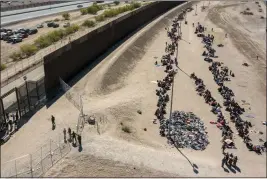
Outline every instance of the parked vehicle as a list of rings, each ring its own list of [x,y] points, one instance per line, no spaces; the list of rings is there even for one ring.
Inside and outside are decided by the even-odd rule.
[[[44,27],[43,24],[39,24],[38,23],[37,28],[43,28]]]
[[[54,23],[55,22],[47,22],[47,27],[53,27]]]
[[[6,32],[8,36],[9,36],[14,34],[12,30],[10,31],[8,31]]]
[[[65,27],[65,28],[70,26],[70,23],[68,22],[66,23],[64,23],[63,27]]]
[[[15,38],[12,38],[12,43],[14,44],[15,43],[22,42],[22,38],[17,37],[13,37]]]
[[[20,34],[16,34],[16,36],[23,39],[28,37],[29,35],[27,33],[23,34],[19,33]]]
[[[59,27],[59,24],[55,23],[53,24],[53,28],[55,28]]]
[[[84,6],[82,5],[77,5],[77,8],[82,8]]]
[[[29,35],[35,34],[39,31],[36,29],[30,29],[29,31]]]
[[[5,35],[6,37],[7,35],[5,32],[1,32],[0,39],[3,40]]]

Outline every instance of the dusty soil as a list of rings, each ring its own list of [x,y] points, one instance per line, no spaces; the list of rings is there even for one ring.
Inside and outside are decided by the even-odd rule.
[[[266,96],[263,91],[262,83],[264,79],[257,67],[258,63],[255,59],[249,58],[239,50],[242,44],[236,45],[234,40],[238,34],[229,31],[231,24],[220,27],[212,23],[209,19],[216,8],[223,6],[223,10],[232,18],[235,16],[233,6],[227,6],[234,2],[211,1],[204,11],[198,11],[196,16],[194,11],[187,14],[188,25],[182,25],[182,36],[184,40],[179,42],[179,65],[181,69],[175,79],[173,98],[173,110],[191,111],[203,120],[207,128],[210,144],[205,151],[196,151],[188,149],[176,149],[167,144],[166,139],[159,136],[159,124],[152,124],[157,100],[155,93],[156,86],[154,82],[164,76],[163,68],[154,66],[155,59],[159,61],[164,54],[165,44],[168,39],[164,28],[171,25],[172,18],[180,12],[182,7],[174,9],[150,23],[127,40],[91,70],[87,70],[86,74],[73,86],[72,91],[82,96],[84,113],[95,116],[100,128],[86,124],[82,134],[83,151],[79,152],[74,147],[69,155],[57,164],[45,175],[50,177],[63,176],[69,177],[82,176],[114,177],[119,176],[158,176],[209,177],[266,177],[266,154],[258,155],[253,152],[249,152],[231,122],[230,125],[234,132],[234,140],[238,149],[228,149],[227,152],[233,153],[239,157],[238,165],[240,171],[221,168],[222,155],[221,146],[221,131],[209,122],[217,119],[210,111],[210,107],[204,102],[203,98],[197,95],[193,81],[187,76],[194,72],[204,80],[205,85],[215,99],[222,104],[223,99],[217,90],[217,86],[212,75],[208,69],[209,65],[202,57],[203,45],[198,37],[194,33],[193,23],[199,22],[207,28],[209,33],[213,33],[215,37],[215,45],[221,43],[226,45],[222,48],[216,48],[218,57],[215,61],[221,61],[233,71],[236,77],[226,84],[233,90],[236,95],[235,99],[246,109],[246,113],[241,117],[252,122],[253,126],[250,134],[254,144],[263,144],[259,141],[259,137],[266,141],[266,127],[260,123],[266,119]],[[45,144],[49,138],[56,139],[62,132],[63,128],[70,127],[75,130],[79,111],[63,96],[47,108],[43,108],[37,112],[25,126],[17,132],[15,136],[2,146],[1,155],[2,162],[35,151]],[[49,117],[52,113],[56,117],[57,130],[52,131]],[[131,132],[126,134],[122,129],[123,125],[129,127]],[[242,66],[243,62],[251,63],[249,67]],[[199,168],[193,171],[192,164],[196,164]],[[252,24],[245,27],[252,32]],[[259,36],[258,31],[254,31],[251,35]],[[254,40],[263,45],[263,39]],[[245,17],[237,15],[240,22]],[[224,116],[229,119],[228,113],[223,111]],[[245,26],[235,25],[239,30]],[[142,115],[138,114],[136,110],[142,110]],[[243,41],[251,40],[248,35]],[[258,11],[252,5],[251,11]],[[253,119],[247,117],[248,114],[253,115]],[[25,146],[17,151],[17,146]],[[227,31],[229,38],[224,38]],[[265,133],[260,136],[259,131]],[[251,2],[246,2],[249,7]],[[203,2],[199,2],[199,8]],[[260,44],[260,48],[266,48]],[[255,22],[248,21],[247,24]],[[241,100],[247,101],[243,104]]]

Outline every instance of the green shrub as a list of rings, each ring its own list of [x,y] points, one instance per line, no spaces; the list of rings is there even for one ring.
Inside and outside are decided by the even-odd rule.
[[[102,15],[103,15],[103,16],[108,18],[113,17],[119,14],[119,13],[118,9],[112,9],[108,10],[105,10]]]
[[[5,69],[6,67],[6,65],[1,63],[0,70],[1,71]]]
[[[61,19],[57,18],[53,20],[56,22],[61,21],[59,20]]]
[[[22,59],[22,55],[20,51],[18,52],[13,52],[9,57],[14,61],[18,61]]]
[[[135,9],[139,8],[140,6],[141,8],[141,3],[135,2],[131,4],[134,8]]]
[[[123,126],[122,128],[122,132],[123,131],[126,133],[131,133],[132,132],[130,128],[131,127],[125,126]]]
[[[80,10],[81,14],[82,15],[86,15],[87,13],[87,9],[84,8]]]
[[[64,36],[64,31],[62,30],[56,30],[49,32],[46,36],[46,37],[50,43],[49,45],[51,45],[51,44],[56,42],[63,38]]]
[[[20,47],[20,48],[22,56],[24,56],[28,57],[35,54],[38,50],[38,48],[33,44],[25,44]]]
[[[40,49],[45,48],[52,44],[52,43],[49,38],[46,37],[49,35],[43,35],[39,37],[34,41],[34,44]]]
[[[88,7],[87,9],[87,13],[90,14],[98,14],[96,13],[100,10],[103,10],[103,7],[99,5],[95,4],[93,4],[93,5]]]
[[[121,3],[118,1],[114,1],[114,2],[115,5],[119,5]]]
[[[74,24],[75,25],[72,25],[68,27],[64,30],[64,35],[66,36],[74,33],[78,31],[80,27],[79,26]]]
[[[89,20],[85,20],[82,25],[83,26],[90,27],[94,27],[95,25],[95,21]]]
[[[105,20],[105,16],[103,15],[99,15],[95,17],[95,20],[100,22]]]
[[[70,18],[70,14],[68,13],[63,13],[62,16],[65,20],[69,20]]]

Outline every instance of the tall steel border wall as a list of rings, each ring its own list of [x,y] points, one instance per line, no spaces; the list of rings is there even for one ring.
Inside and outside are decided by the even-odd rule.
[[[151,3],[125,15],[110,22],[90,32],[84,36],[51,53],[44,57],[45,85],[46,96],[49,100],[53,98],[58,94],[59,80],[60,76],[64,81],[68,81],[80,72],[83,68],[91,63],[115,44],[140,27],[154,18],[181,4],[187,1],[160,1]]]

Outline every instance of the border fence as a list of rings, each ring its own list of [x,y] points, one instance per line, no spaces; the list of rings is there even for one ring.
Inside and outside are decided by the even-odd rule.
[[[1,177],[12,177],[10,178],[19,177],[40,177],[42,176],[61,159],[65,156],[71,151],[71,147],[70,143],[64,142],[64,140],[59,136],[58,141],[55,141],[51,139],[44,145],[39,148],[38,150],[31,154],[28,154],[18,158],[12,160],[1,164],[2,165],[1,172]]]
[[[10,114],[15,114],[17,110],[18,112],[17,127],[18,127],[24,124],[27,119],[27,115],[28,113],[37,109],[41,106],[46,99],[45,89],[44,84],[44,78],[42,78],[37,81],[25,81],[25,83],[18,87],[16,87],[10,90],[4,94],[0,97],[0,130],[1,144],[8,140],[11,134],[9,133],[8,132],[8,128],[6,124],[7,124],[10,119]],[[12,133],[16,131],[12,131],[11,133]],[[13,121],[14,123],[14,118]]]

